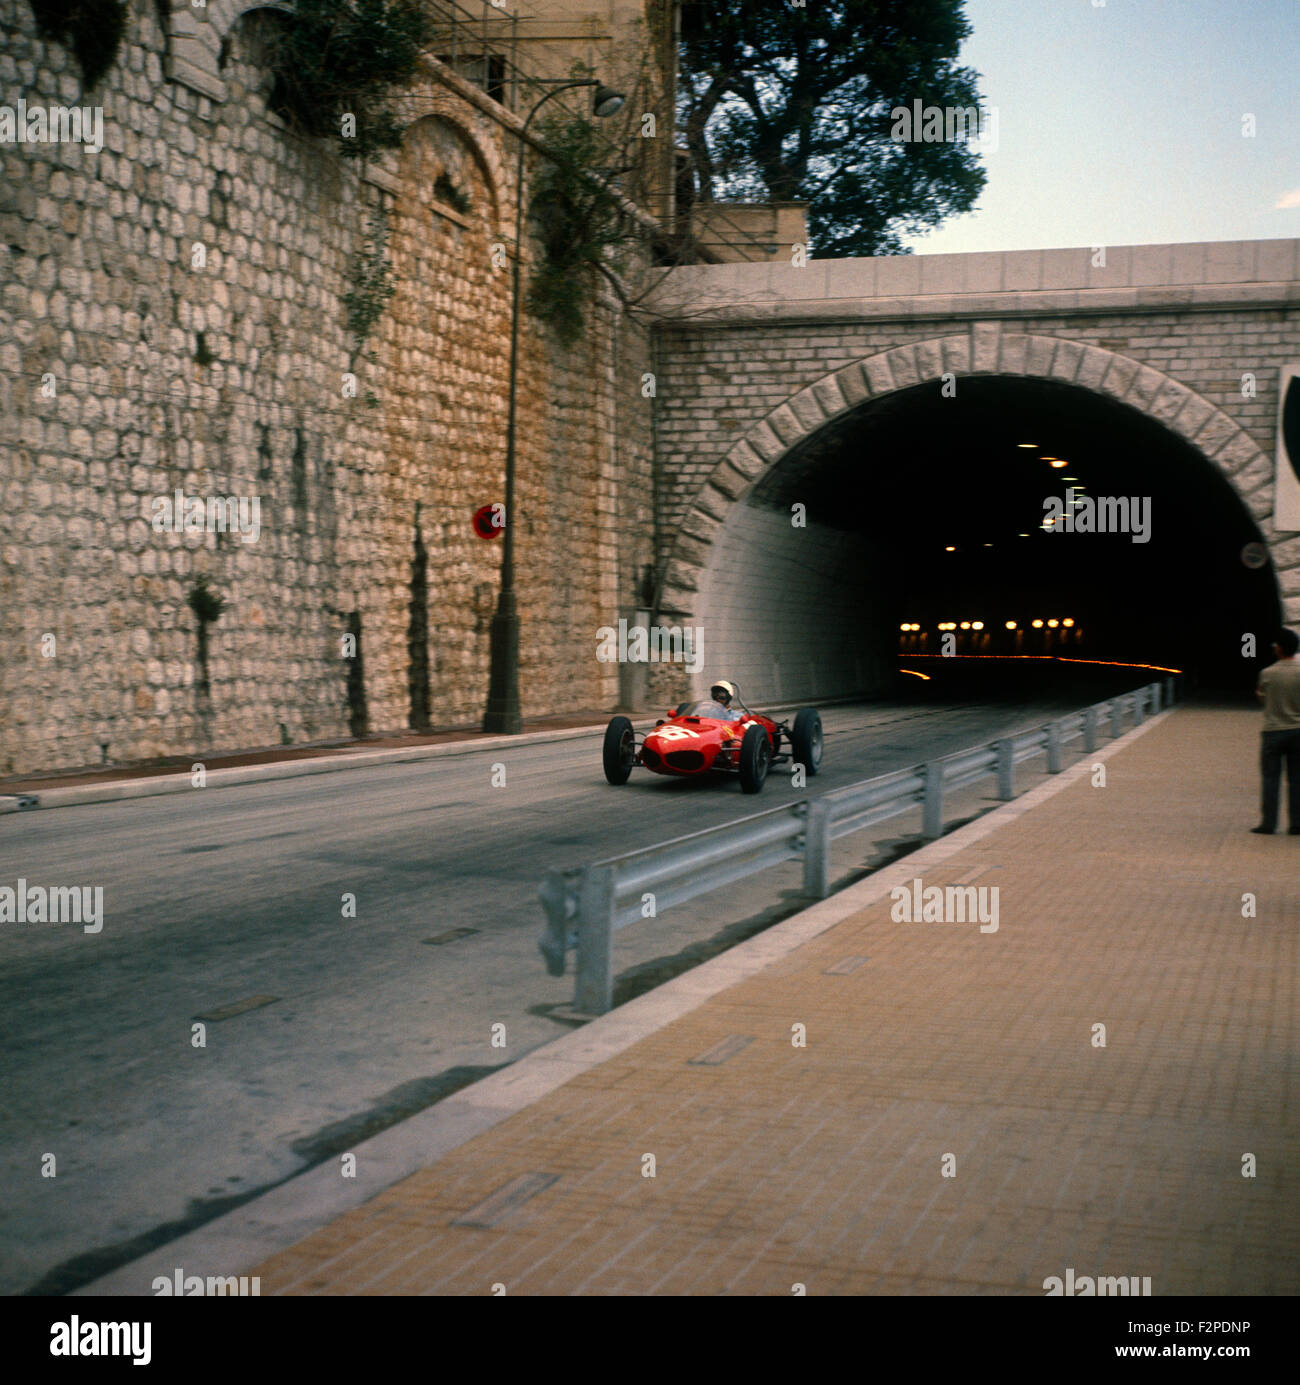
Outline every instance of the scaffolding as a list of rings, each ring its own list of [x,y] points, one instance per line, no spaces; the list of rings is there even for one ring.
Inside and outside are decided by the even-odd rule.
[[[521,0],[498,4],[488,0],[422,0],[432,20],[432,53],[438,60],[507,109],[519,115],[526,102],[528,91],[545,81],[569,75],[567,70],[557,70],[545,62],[543,45],[587,43],[589,66],[592,49],[605,36],[596,17],[560,19],[545,15],[538,5]]]
[[[451,71],[517,116],[522,115],[547,82],[571,76],[574,62],[584,63],[576,51],[586,44],[585,69],[594,70],[597,45],[611,38],[596,16],[555,18],[554,7],[525,0],[421,0],[432,21],[431,54]],[[647,186],[639,191],[660,208],[664,228],[676,247],[671,259],[678,263],[788,259],[796,243],[807,240],[803,204],[761,205],[698,201],[690,197],[678,202],[666,188],[657,195]]]

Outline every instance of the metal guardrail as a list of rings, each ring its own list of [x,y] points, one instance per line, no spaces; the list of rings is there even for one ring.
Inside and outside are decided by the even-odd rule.
[[[568,950],[577,949],[574,1009],[585,1014],[604,1014],[613,1006],[613,932],[786,860],[804,860],[803,893],[817,900],[829,896],[831,841],[920,808],[923,839],[934,840],[943,834],[945,794],[992,775],[997,777],[997,797],[1004,802],[1015,798],[1015,766],[1044,755],[1048,774],[1060,772],[1065,748],[1080,739],[1084,754],[1097,748],[1101,735],[1120,736],[1126,716],[1135,727],[1176,698],[1176,679],[1169,678],[1054,720],[1033,731],[1008,737],[875,778],[583,867],[549,872],[538,892],[548,921],[538,945],[551,975],[564,975]]]

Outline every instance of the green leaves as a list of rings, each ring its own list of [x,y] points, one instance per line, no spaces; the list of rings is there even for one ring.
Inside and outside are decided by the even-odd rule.
[[[808,201],[810,237],[819,257],[900,253],[902,233],[932,226],[973,206],[986,179],[975,148],[966,143],[891,140],[891,109],[918,101],[941,108],[979,106],[978,74],[957,64],[960,42],[970,33],[962,0],[821,0],[798,9],[764,0],[714,0],[704,21],[683,27],[679,108],[701,200]]]
[[[73,51],[82,70],[86,90],[93,88],[114,62],[126,25],[127,7],[123,0],[31,0],[38,31],[43,37],[56,40]]]
[[[226,604],[224,598],[211,589],[208,574],[200,573],[196,577],[187,598],[187,603],[202,626],[215,622],[223,612]]]
[[[581,336],[600,265],[617,264],[617,247],[629,238],[628,220],[620,198],[607,183],[603,165],[609,150],[588,120],[562,116],[544,127],[543,139],[548,155],[535,177],[531,213],[544,253],[534,268],[528,294],[528,310],[551,325],[562,344],[571,345]]]
[[[364,343],[395,292],[391,268],[386,252],[388,228],[386,215],[380,210],[372,214],[368,229],[366,244],[354,256],[350,271],[350,286],[342,301],[347,314],[348,326],[356,340],[358,348]]]
[[[287,17],[271,47],[276,82],[271,99],[272,109],[304,133],[338,139],[342,154],[365,159],[380,149],[399,146],[403,127],[385,103],[390,91],[407,83],[418,71],[421,51],[432,35],[428,14],[415,0],[297,0],[292,14]]]

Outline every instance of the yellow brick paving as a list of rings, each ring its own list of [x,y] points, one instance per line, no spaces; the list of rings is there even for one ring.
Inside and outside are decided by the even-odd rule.
[[[1184,708],[1108,760],[1104,788],[1082,779],[921,877],[927,886],[964,879],[1000,888],[1000,930],[982,935],[975,924],[891,923],[887,896],[258,1267],[265,1293],[348,1294],[556,1294],[789,1294],[798,1283],[810,1294],[1040,1294],[1049,1275],[1149,1275],[1153,1294],[1300,1292],[1300,1119],[1297,1115],[1297,934],[1300,929],[1300,838],[1250,836],[1256,817],[1257,716]],[[541,1172],[559,1179],[485,1228],[451,1224],[514,1178]],[[736,1034],[753,1040],[719,1066],[688,1061]],[[841,976],[826,969],[857,955],[870,960]],[[1257,896],[1257,918],[1242,918],[1244,893]],[[807,1048],[792,1046],[793,1025],[807,1026]],[[1256,1177],[1242,1177],[1243,1155],[1256,1157]],[[644,1154],[655,1155],[655,1177],[642,1177]],[[1093,1046],[1095,1024],[1106,1025],[1106,1047]],[[950,1152],[957,1176],[941,1176]]]

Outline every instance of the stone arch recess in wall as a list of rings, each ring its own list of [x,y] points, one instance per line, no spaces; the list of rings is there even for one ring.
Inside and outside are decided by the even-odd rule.
[[[167,76],[215,101],[225,102],[227,91],[219,66],[221,46],[235,23],[245,14],[260,9],[273,9],[292,14],[293,5],[277,0],[210,0],[203,6],[195,9],[190,0],[162,0],[163,7],[169,12]],[[492,199],[492,227],[498,227],[503,195],[507,182],[497,150],[484,130],[472,130],[465,120],[465,101],[453,93],[432,83],[424,82],[404,93],[404,100],[414,100],[421,108],[412,125],[428,117],[438,117],[455,126],[480,167]],[[488,117],[478,113],[476,121],[488,122]],[[381,172],[380,185],[389,186]]]
[[[431,121],[439,121],[448,126],[465,147],[466,151],[473,160],[487,188],[491,203],[488,225],[495,230],[499,225],[503,185],[503,173],[496,151],[489,142],[479,137],[463,119],[463,105],[450,92],[444,95],[435,91],[427,95],[429,107],[407,125],[403,136],[406,140],[422,125]]]
[[[219,72],[219,55],[222,42],[241,15],[255,9],[276,9],[289,12],[292,6],[272,0],[209,0],[202,6],[195,9],[190,0],[163,0],[163,7],[171,13],[168,34],[167,77],[217,101],[225,101],[226,85]]]
[[[1150,417],[1196,448],[1220,472],[1264,533],[1273,551],[1275,573],[1285,566],[1277,561],[1280,540],[1264,522],[1273,511],[1272,464],[1252,437],[1221,410],[1171,376],[1122,354],[1062,337],[1002,331],[1000,323],[973,323],[969,331],[905,345],[872,355],[830,373],[789,397],[746,433],[723,457],[694,499],[670,553],[661,607],[682,617],[693,616],[711,545],[727,514],[795,445],[869,400],[952,375],[959,377],[985,375],[1046,379],[1081,387],[1122,402]],[[1300,616],[1300,602],[1290,600],[1288,616]]]

